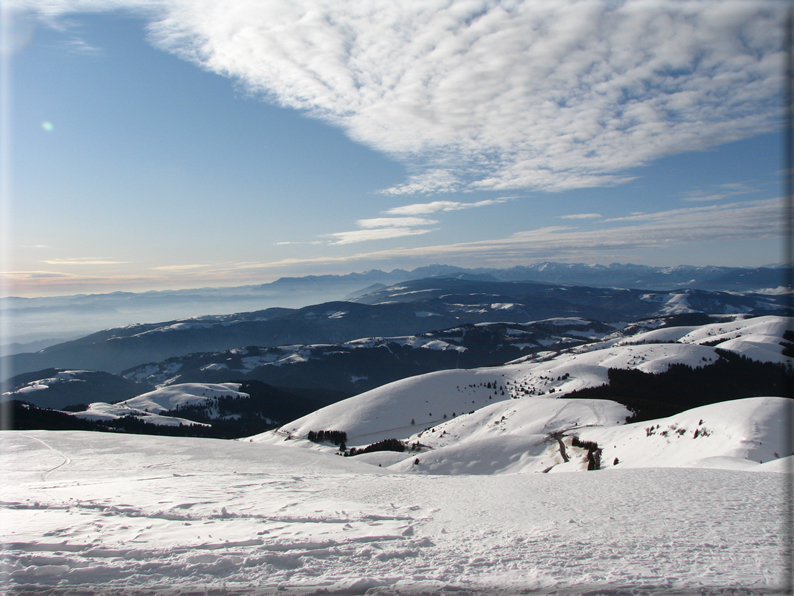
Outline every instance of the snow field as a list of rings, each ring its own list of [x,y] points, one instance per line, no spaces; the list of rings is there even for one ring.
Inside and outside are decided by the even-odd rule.
[[[433,593],[512,594],[522,591],[567,593],[608,588],[627,594],[715,593],[739,589],[744,593],[765,593],[780,588],[785,572],[781,555],[783,486],[781,474],[709,469],[617,469],[585,474],[516,474],[481,476],[404,475],[333,455],[247,442],[74,432],[20,431],[0,434],[5,482],[1,485],[3,561],[0,582],[20,592],[130,593],[134,589],[172,593],[215,590],[221,593],[339,593],[398,594]]]

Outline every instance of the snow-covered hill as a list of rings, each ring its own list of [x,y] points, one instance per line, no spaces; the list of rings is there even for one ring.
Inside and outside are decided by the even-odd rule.
[[[424,428],[441,424],[447,419],[469,413],[499,401],[515,399],[513,407],[524,408],[528,402],[517,399],[539,396],[562,397],[575,391],[607,384],[609,368],[634,369],[649,373],[665,372],[672,364],[682,364],[695,368],[707,367],[720,359],[717,349],[726,349],[760,361],[785,362],[792,360],[783,355],[782,337],[790,321],[781,317],[760,317],[693,327],[676,327],[652,330],[627,337],[619,334],[604,341],[573,348],[564,352],[531,357],[503,367],[442,371],[397,381],[331,405],[282,427],[278,432],[283,435],[305,438],[309,431],[340,430],[347,432],[347,446],[365,445],[387,438],[406,439]]]
[[[0,396],[0,401],[18,400],[47,408],[61,408],[78,404],[85,404],[95,401],[116,401],[128,398],[150,391],[153,387],[145,383],[141,383],[104,372],[80,370],[46,369],[38,372],[18,375],[8,380],[7,385],[10,389]]]
[[[582,443],[593,443],[598,450],[600,468],[709,467],[732,469],[757,469],[760,464],[792,455],[786,452],[786,422],[791,404],[788,399],[779,397],[757,397],[718,403],[692,409],[669,418],[624,425],[625,412],[619,404],[604,400],[561,400],[542,398],[522,400],[526,407],[516,407],[515,403],[498,404],[439,426],[434,429],[408,438],[407,443],[418,441],[426,447],[422,453],[406,453],[390,465],[395,471],[440,474],[478,474],[587,471],[589,462],[587,448],[576,446],[574,436]]]
[[[298,309],[271,308],[247,313],[196,317],[109,329],[30,354],[16,354],[12,359],[14,370],[22,372],[34,371],[49,367],[92,369],[115,373],[147,363],[198,352],[215,352],[249,346],[273,346],[297,344],[339,343],[364,337],[413,335],[469,323],[497,322],[520,323],[555,317],[577,316],[600,321],[634,321],[645,318],[679,314],[784,314],[786,310],[784,295],[690,290],[661,291],[552,285],[522,281],[503,282],[490,277],[430,278],[403,282],[347,301],[326,302]]]
[[[734,320],[722,321],[707,325],[666,327],[637,333],[632,333],[626,338],[626,331],[616,334],[618,337],[604,343],[603,346],[623,346],[635,344],[676,343],[700,345],[718,348],[735,352],[757,361],[785,363],[792,360],[783,355],[784,334],[791,328],[792,322],[788,317],[766,316],[754,318],[745,318],[739,317]],[[595,344],[592,349],[600,349],[601,345]]]
[[[73,413],[75,417],[91,420],[113,420],[124,417],[131,417],[150,424],[172,426],[202,424],[182,417],[160,415],[163,413],[179,409],[187,406],[199,406],[208,411],[208,418],[219,418],[216,403],[218,397],[249,398],[248,394],[239,392],[240,383],[226,383],[224,384],[183,384],[158,389],[124,401],[112,404],[101,402],[90,403],[87,410]]]

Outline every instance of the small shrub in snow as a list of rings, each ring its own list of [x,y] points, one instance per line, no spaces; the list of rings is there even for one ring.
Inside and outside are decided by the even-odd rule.
[[[591,441],[582,441],[576,436],[572,436],[572,447],[577,447],[587,449],[588,471],[599,470],[601,465],[601,455],[602,449],[598,447],[598,443]]]

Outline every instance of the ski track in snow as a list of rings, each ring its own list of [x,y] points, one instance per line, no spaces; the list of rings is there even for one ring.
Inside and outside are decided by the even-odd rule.
[[[595,473],[509,474],[488,476],[400,474],[329,454],[257,443],[74,432],[26,431],[1,434],[3,564],[0,581],[12,593],[188,594],[317,593],[374,594],[459,593],[576,593],[605,586],[624,594],[699,593],[768,593],[780,588],[785,574],[782,552],[783,474],[758,471],[674,468],[607,470]]]
[[[71,463],[71,459],[67,456],[58,450],[52,447],[51,445],[39,438],[28,435],[21,435],[27,438],[39,442],[53,452],[57,454],[63,458],[63,461],[55,466],[41,473],[41,480],[46,481],[48,475],[58,469]]]

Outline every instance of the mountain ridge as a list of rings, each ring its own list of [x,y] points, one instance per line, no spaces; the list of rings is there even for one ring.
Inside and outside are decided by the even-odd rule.
[[[388,272],[375,269],[359,273],[282,277],[272,282],[255,285],[138,292],[118,292],[35,298],[0,297],[0,304],[17,322],[18,334],[7,339],[6,351],[24,349],[24,344],[53,338],[85,336],[101,328],[118,327],[129,323],[203,316],[209,313],[227,314],[260,310],[272,307],[298,308],[317,302],[346,299],[377,283],[388,285],[429,276],[441,277],[489,275],[500,281],[526,281],[599,287],[622,287],[651,290],[669,290],[685,288],[742,291],[772,290],[785,285],[785,269],[781,267],[738,268],[734,267],[697,266],[656,267],[629,264],[591,265],[579,263],[560,263],[550,261],[508,268],[466,268],[439,264],[419,267],[411,271],[396,269]]]
[[[537,282],[485,281],[464,276],[453,278],[426,278],[402,282],[347,301],[326,302],[297,309],[275,308],[238,314],[208,316],[107,329],[73,341],[48,347],[36,353],[20,354],[11,357],[12,369],[18,373],[50,368],[101,370],[116,373],[134,366],[196,352],[213,352],[246,346],[272,346],[298,344],[339,343],[365,337],[413,335],[470,323],[497,322],[524,322],[551,318],[576,316],[601,321],[624,321],[689,312],[767,314],[784,314],[786,306],[783,296],[697,290],[654,291],[555,285]]]

